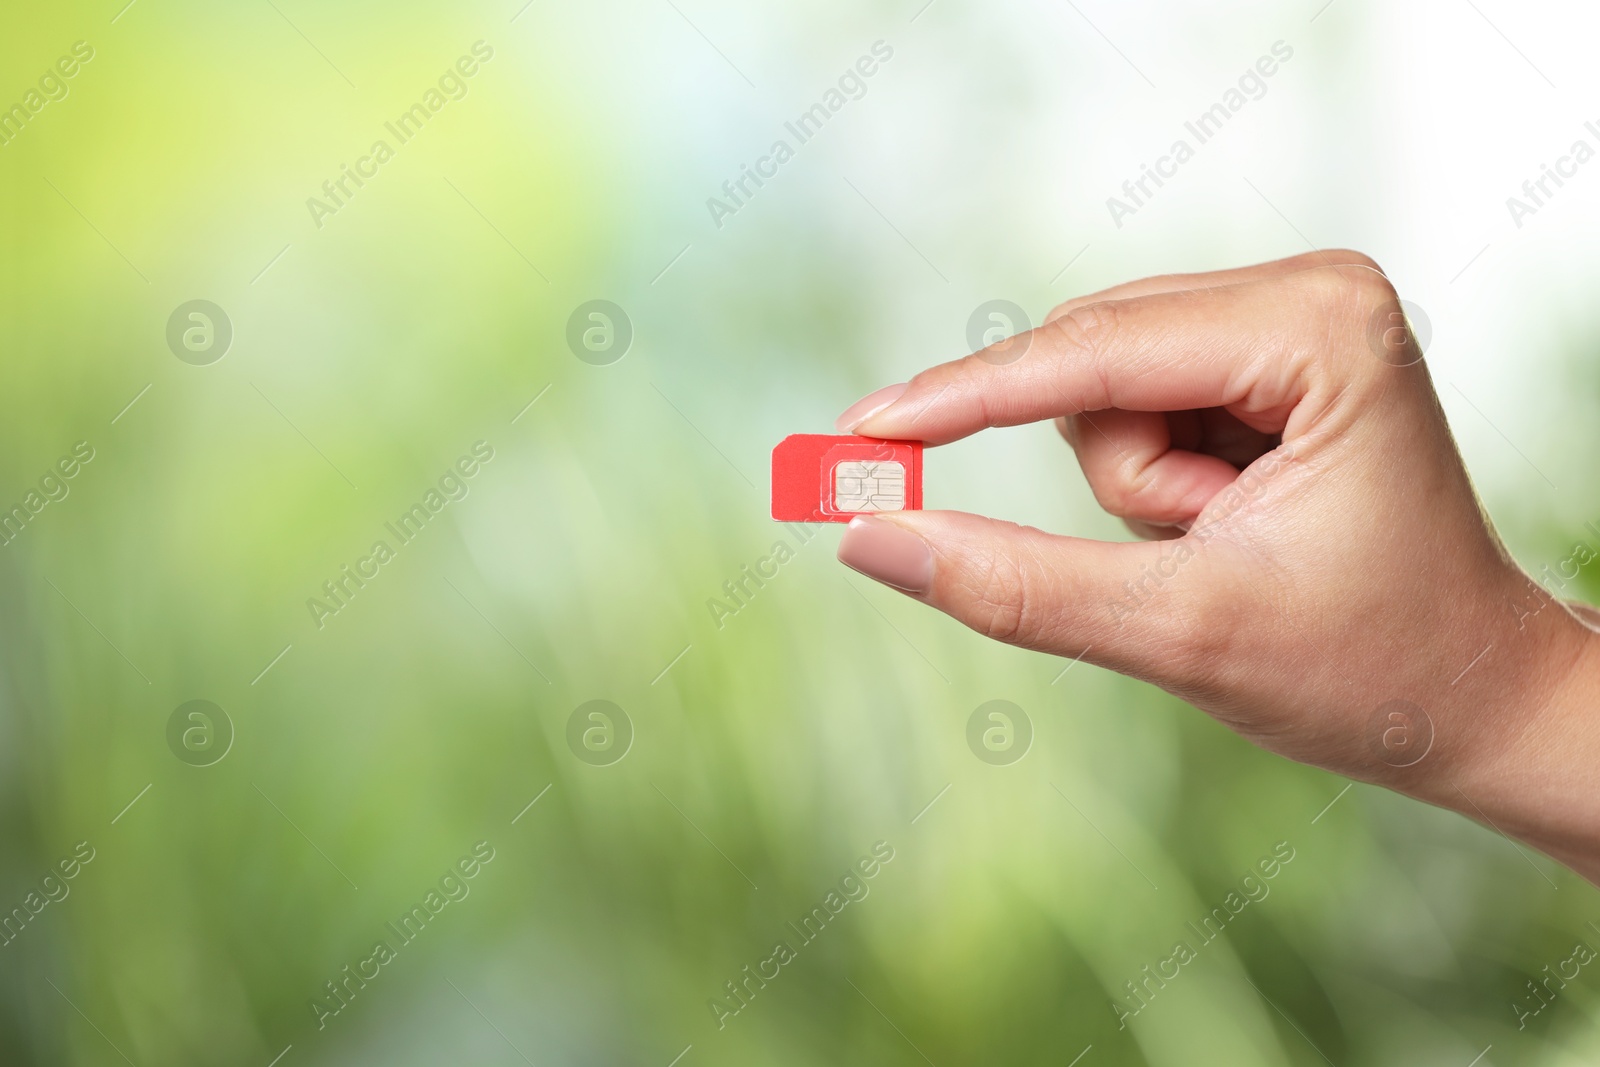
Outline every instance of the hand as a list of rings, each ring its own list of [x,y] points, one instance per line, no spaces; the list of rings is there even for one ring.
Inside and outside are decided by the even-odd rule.
[[[1257,744],[1291,758],[1448,806],[1523,838],[1600,881],[1600,791],[1591,787],[1600,745],[1600,636],[1511,562],[1481,510],[1390,282],[1367,256],[1340,250],[1218,273],[1161,277],[1124,285],[1057,307],[1011,363],[987,349],[868,396],[840,417],[841,431],[942,445],[986,428],[1056,418],[1100,504],[1149,541],[1098,543],[959,512],[900,512],[853,520],[840,542],[840,561],[944,611],[988,637],[1130,673],[1184,698]]]

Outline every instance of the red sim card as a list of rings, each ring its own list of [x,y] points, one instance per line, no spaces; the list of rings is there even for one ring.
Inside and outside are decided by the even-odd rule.
[[[847,522],[855,516],[885,511],[920,510],[922,505],[922,442],[892,441],[849,435],[794,434],[781,441],[772,453],[772,518],[779,521]]]

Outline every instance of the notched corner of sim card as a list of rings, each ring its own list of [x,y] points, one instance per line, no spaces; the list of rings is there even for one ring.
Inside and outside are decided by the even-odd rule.
[[[821,506],[820,496],[808,491],[807,485],[818,454],[817,442],[823,435],[793,434],[786,437],[773,448],[771,464],[771,517],[779,522],[815,521]]]

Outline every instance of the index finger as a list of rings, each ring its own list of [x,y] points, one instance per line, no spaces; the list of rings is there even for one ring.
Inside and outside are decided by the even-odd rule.
[[[1332,266],[1313,268],[1271,280],[1102,301],[1076,308],[1029,333],[1023,355],[1010,363],[990,362],[988,349],[920,373],[891,401],[845,429],[867,436],[942,444],[990,427],[1015,425],[1097,410],[1173,411],[1225,406],[1254,428],[1277,433],[1305,389],[1305,371],[1328,346],[1330,321],[1345,319],[1359,331],[1359,308],[1376,304],[1389,284],[1377,270]]]

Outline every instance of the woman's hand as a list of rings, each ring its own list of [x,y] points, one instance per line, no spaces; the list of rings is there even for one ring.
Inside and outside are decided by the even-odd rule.
[[[1057,419],[1100,504],[1148,540],[1142,544],[1087,541],[957,512],[898,512],[852,521],[838,548],[841,561],[1003,641],[1116,669],[1178,694],[1265,749],[1447,806],[1525,839],[1600,881],[1600,671],[1597,634],[1510,561],[1480,508],[1391,284],[1371,260],[1355,252],[1326,252],[1226,272],[1148,279],[1063,304],[1032,334],[919,374],[908,384],[877,391],[840,416],[840,429],[879,438],[948,443],[988,427]]]

